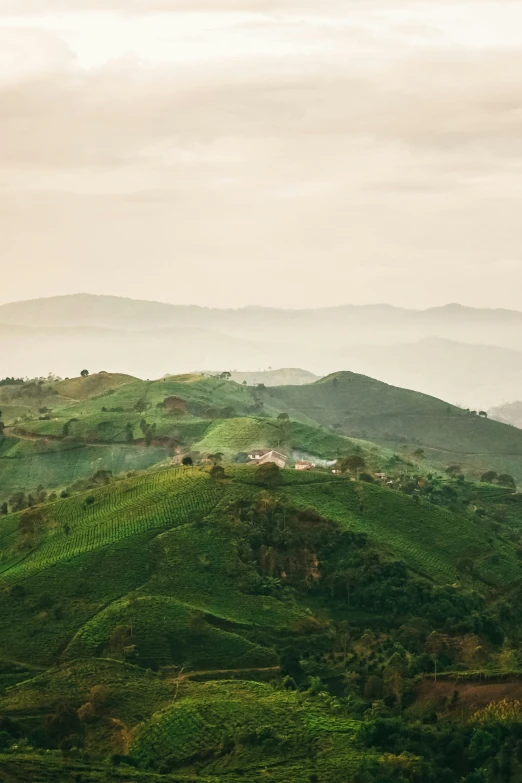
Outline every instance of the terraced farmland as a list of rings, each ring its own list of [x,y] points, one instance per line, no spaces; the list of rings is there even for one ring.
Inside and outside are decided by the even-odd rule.
[[[299,700],[295,693],[288,693],[260,683],[225,681],[200,685],[193,684],[181,702],[154,716],[137,735],[132,748],[137,757],[143,759],[159,756],[181,765],[194,757],[205,747],[219,745],[228,737],[247,737],[266,730],[265,744],[260,733],[259,742],[242,743],[231,765],[227,763],[228,770],[218,758],[209,771],[220,774],[242,768],[251,780],[266,768],[268,754],[273,775],[277,781],[295,780],[311,770],[321,772],[321,780],[339,781],[337,766],[344,764],[344,776],[354,770],[361,757],[353,741],[358,725],[355,721],[337,724],[343,738],[344,753],[338,754],[319,753],[323,738],[325,752],[329,744],[320,720],[327,721],[327,711]],[[269,738],[285,737],[284,747],[268,752]]]
[[[457,564],[463,557],[475,560],[475,570],[478,577],[493,585],[510,585],[522,577],[522,567],[516,553],[508,543],[499,539],[493,540],[487,528],[463,515],[459,516],[425,502],[417,503],[401,494],[363,483],[346,482],[341,480],[314,486],[301,485],[286,489],[288,497],[297,504],[314,508],[322,514],[353,530],[364,533],[413,569],[438,581],[453,581],[457,575]]]
[[[98,490],[95,496],[85,493],[50,504],[46,507],[46,519],[42,522],[41,537],[27,553],[20,554],[16,565],[12,564],[13,553],[16,549],[18,541],[17,531],[13,531],[13,518],[7,517],[0,527],[0,535],[3,539],[4,546],[0,563],[0,579],[10,582],[26,578],[31,574],[65,560],[70,560],[83,553],[115,543],[124,538],[151,530],[164,529],[187,522],[197,514],[208,512],[220,497],[219,488],[206,474],[196,469],[180,468],[156,472],[145,476],[116,483]],[[4,526],[7,532],[2,537]],[[95,502],[89,503],[91,496]]]
[[[0,446],[0,502],[7,500],[15,491],[34,492],[40,484],[47,489],[57,489],[69,486],[79,479],[87,478],[99,470],[109,470],[115,474],[129,471],[146,469],[164,459],[169,453],[167,448],[151,446],[147,449],[137,446],[124,446],[120,444],[94,446],[80,443],[48,442],[41,440],[18,440],[14,438],[6,438]]]

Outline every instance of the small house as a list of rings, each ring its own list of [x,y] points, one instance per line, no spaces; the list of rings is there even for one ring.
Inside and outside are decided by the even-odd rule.
[[[311,470],[315,468],[317,464],[304,460],[300,460],[295,463],[295,469],[298,470]]]
[[[272,463],[276,464],[280,468],[284,468],[286,465],[287,457],[284,455],[274,450],[270,450],[265,452],[259,457],[250,459],[248,464],[255,465],[259,465],[268,463]],[[259,453],[259,450],[251,453],[254,454]]]
[[[375,476],[377,480],[381,481],[385,481],[387,479],[387,475],[386,473],[378,472],[380,473],[375,473]]]
[[[253,449],[248,455],[248,459],[251,460],[258,460],[262,458],[264,456],[269,453],[270,449]]]

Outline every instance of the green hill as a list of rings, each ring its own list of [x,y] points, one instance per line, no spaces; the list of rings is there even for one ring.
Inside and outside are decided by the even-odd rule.
[[[490,468],[513,474],[518,482],[522,481],[522,432],[505,424],[471,413],[429,396],[389,385],[361,375],[342,371],[309,385],[268,388],[262,393],[265,408],[288,412],[291,417],[311,424],[335,429],[338,433],[371,441],[397,451],[414,447],[424,449],[428,459],[442,467],[458,462],[477,477]]]
[[[43,415],[35,415],[35,410],[28,407],[7,429],[8,437],[0,448],[0,502],[19,491],[34,492],[40,484],[47,490],[64,488],[100,470],[109,470],[116,473],[147,468],[168,458],[191,450],[201,454],[222,452],[228,461],[253,448],[281,448],[291,458],[306,455],[330,461],[359,449],[376,470],[392,457],[392,452],[342,437],[334,432],[296,422],[277,421],[274,410],[267,416],[259,391],[228,381],[194,375],[176,377],[150,382],[103,374],[42,385]],[[145,434],[148,427],[154,430],[149,443],[145,445]],[[64,394],[76,394],[78,399],[65,399]],[[59,395],[51,393],[57,389],[61,390]]]
[[[109,471],[115,475],[129,471],[146,469],[165,459],[170,452],[165,446],[155,446],[145,449],[137,445],[133,446],[118,444],[99,444],[93,445],[72,440],[47,440],[43,439],[29,440],[7,437],[0,444],[0,503],[7,502],[16,492],[32,493],[36,496],[38,488],[42,487],[46,490],[62,490],[80,480],[86,479],[101,470]]]
[[[407,770],[406,782],[416,778],[419,763],[430,783],[447,767],[446,780],[455,783],[463,776],[445,747],[442,729],[401,717],[403,704],[415,699],[416,677],[473,666],[517,668],[519,590],[522,577],[519,536],[509,526],[463,508],[460,514],[420,498],[330,473],[226,465],[224,476],[198,466],[156,470],[0,517],[0,768],[9,781],[198,780],[291,783],[314,776],[332,782],[394,780],[394,769]],[[399,745],[374,733],[373,711],[386,721],[401,721],[401,743],[423,736],[415,754],[402,757]],[[471,731],[465,735],[467,770],[472,773],[485,756],[474,752]],[[432,753],[429,732],[442,732]]]
[[[522,431],[452,406],[440,400],[351,373],[339,373],[316,382],[300,386],[248,387],[230,380],[192,375],[168,377],[157,381],[142,381],[123,376],[102,373],[84,378],[1,389],[8,417],[4,416],[9,437],[33,440],[43,447],[6,444],[0,454],[0,476],[3,470],[2,499],[23,488],[32,493],[40,483],[47,489],[63,488],[101,468],[117,472],[146,468],[171,456],[192,452],[202,455],[221,452],[229,462],[253,448],[277,448],[295,459],[308,456],[329,461],[360,450],[373,470],[386,470],[397,453],[405,462],[422,460],[425,471],[445,470],[449,465],[459,465],[465,474],[476,479],[489,470],[510,474],[522,482]],[[81,456],[72,463],[55,453],[74,447]],[[2,459],[13,448],[25,458],[19,463]],[[277,418],[282,413],[290,416],[290,423]]]
[[[166,626],[186,625],[185,611],[201,612],[232,624],[228,630],[251,624],[282,628],[304,619],[304,608],[293,602],[282,603],[269,596],[251,594],[239,586],[244,579],[247,586],[250,572],[237,560],[237,544],[222,521],[201,526],[198,521],[219,509],[256,502],[267,495],[251,467],[227,468],[228,480],[214,482],[206,471],[196,468],[177,468],[153,472],[2,518],[0,528],[0,587],[5,586],[0,624],[3,656],[33,665],[53,663],[72,645],[77,658],[79,649],[98,650],[108,644],[107,630],[118,624],[114,618],[135,615],[136,627],[155,613],[153,597],[163,596],[168,603],[158,604],[160,614],[171,616]],[[522,576],[522,568],[514,547],[500,536],[492,537],[489,526],[404,495],[362,482],[320,474],[304,474],[284,470],[279,486],[269,494],[296,509],[317,514],[344,530],[365,534],[383,556],[402,561],[413,571],[442,584],[456,579],[461,558],[473,558],[476,582],[499,587],[515,585]],[[46,594],[50,605],[41,607],[45,618],[37,634],[24,616],[26,606],[10,600],[12,587],[20,584],[35,598]],[[60,617],[51,622],[47,609],[61,605]],[[120,599],[132,590],[138,590],[133,601]]]
[[[94,374],[60,381],[55,384],[54,388],[61,397],[77,400],[90,398],[105,394],[137,379],[130,375],[115,373],[101,372]]]

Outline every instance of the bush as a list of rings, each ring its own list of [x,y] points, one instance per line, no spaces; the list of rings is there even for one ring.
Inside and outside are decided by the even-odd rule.
[[[26,591],[25,587],[21,584],[14,584],[9,590],[9,594],[11,598],[16,599],[22,599],[26,596]]]
[[[79,720],[83,723],[92,722],[96,717],[96,708],[94,704],[90,701],[82,705],[78,710],[78,716]]]
[[[274,463],[267,462],[258,466],[255,473],[256,481],[263,486],[272,487],[277,486],[281,480],[279,467]]]
[[[210,471],[210,475],[213,480],[219,481],[225,478],[225,471],[222,466],[218,465],[214,465]]]

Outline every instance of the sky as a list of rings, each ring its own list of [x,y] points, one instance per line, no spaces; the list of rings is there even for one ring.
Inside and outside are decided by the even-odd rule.
[[[522,310],[522,1],[443,0],[0,0],[0,303],[81,291],[228,308],[251,304],[302,307],[381,302],[420,308],[451,302]]]

